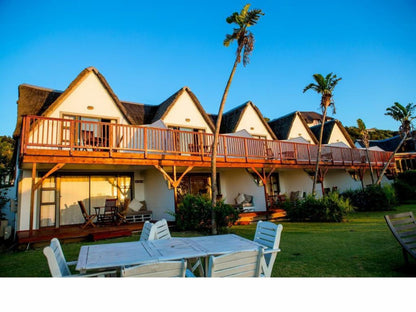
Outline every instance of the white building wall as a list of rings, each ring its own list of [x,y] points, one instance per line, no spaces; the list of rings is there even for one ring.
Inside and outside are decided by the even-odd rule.
[[[349,190],[353,190],[358,189],[363,187],[360,180],[357,181],[353,179],[349,173],[342,169],[338,169],[336,170],[329,170],[324,180],[324,187],[332,189],[332,187],[337,187],[339,192],[343,192]],[[364,185],[371,184],[371,178],[369,174],[366,174],[364,178]]]
[[[94,117],[95,116],[112,119],[117,119],[117,123],[124,124],[129,124],[107,91],[93,72],[90,72],[83,80],[68,96],[48,117],[61,118],[64,113],[75,115],[82,115]],[[90,105],[94,109],[87,109]]]
[[[294,169],[292,170],[279,170],[279,175],[280,193],[285,194],[289,197],[291,192],[295,192],[299,191],[299,196],[303,196],[303,193],[310,194],[312,190],[312,186],[313,182],[312,178],[304,171],[301,169]],[[321,194],[321,188],[320,184],[316,184],[316,192],[319,197]]]
[[[304,125],[300,119],[298,115],[296,115],[295,119],[294,119],[292,127],[289,134],[288,139],[293,139],[299,137],[301,137],[308,141],[309,143],[314,144],[314,142]]]
[[[231,204],[235,204],[235,199],[239,193],[242,193],[253,196],[254,207],[252,208],[256,211],[265,211],[266,209],[265,195],[263,186],[257,186],[252,177],[249,173],[243,169],[233,169],[231,170],[226,170],[220,171],[220,178],[221,192],[226,203]]]
[[[155,169],[150,169],[143,172],[144,182],[144,191],[147,209],[152,211],[153,215],[153,219],[158,220],[164,218],[168,221],[173,221],[175,220],[174,216],[170,215],[168,211],[173,213],[175,210],[174,197],[174,193],[173,188],[169,190],[167,185],[167,181],[165,181],[161,173]]]
[[[345,137],[341,130],[337,124],[335,124],[333,129],[329,140],[328,143],[329,144],[340,142],[342,142],[351,147],[348,141]]]
[[[29,230],[30,224],[30,201],[32,180],[31,175],[31,170],[22,170],[22,177],[18,184],[19,193],[18,200],[18,207],[17,231]],[[37,226],[38,206],[36,203],[38,202],[37,197],[37,192],[35,192],[35,201],[33,219],[33,228],[35,229],[39,228]]]
[[[258,135],[259,136],[266,136],[267,139],[271,140],[273,139],[265,126],[254,109],[251,105],[248,105],[235,131],[236,132],[244,129],[252,135],[254,136]]]
[[[189,128],[204,129],[206,133],[212,133],[211,129],[203,117],[195,104],[190,96],[187,92],[183,92],[176,102],[163,119],[163,122],[168,126],[179,126]]]

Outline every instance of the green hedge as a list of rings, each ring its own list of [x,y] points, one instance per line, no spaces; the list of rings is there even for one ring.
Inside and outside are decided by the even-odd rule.
[[[409,170],[411,171],[406,171],[399,174],[395,180],[394,184],[393,184],[398,200],[401,202],[412,200],[416,200],[416,170]]]
[[[180,231],[194,231],[210,233],[212,228],[211,219],[211,201],[207,196],[199,195],[186,195],[178,206],[177,212],[173,214],[176,220],[176,228]],[[232,225],[238,218],[238,210],[229,204],[225,204],[223,200],[217,202],[215,208],[214,206],[217,232],[222,233],[226,232],[228,227]]]
[[[381,186],[377,185],[368,185],[364,190],[360,189],[347,191],[341,194],[350,200],[351,204],[355,207],[357,211],[386,211],[393,210],[395,205],[397,204],[394,188],[390,185]]]
[[[348,199],[345,199],[336,192],[332,192],[321,198],[316,198],[312,195],[308,195],[306,198],[293,201],[286,201],[283,205],[283,209],[286,209],[287,217],[292,221],[301,221],[324,222],[342,222],[347,214],[348,213],[354,211],[354,210]]]

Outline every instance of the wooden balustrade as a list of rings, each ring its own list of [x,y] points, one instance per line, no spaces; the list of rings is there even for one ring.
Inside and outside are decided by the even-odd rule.
[[[21,155],[24,156],[36,150],[37,155],[42,155],[42,151],[66,151],[71,157],[76,151],[78,156],[84,152],[90,157],[99,152],[106,152],[111,157],[125,153],[136,154],[145,159],[159,155],[165,155],[175,156],[178,161],[197,158],[208,163],[214,135],[205,133],[110,123],[30,116],[23,117],[21,140]],[[293,142],[220,135],[217,155],[224,162],[231,163],[242,160],[247,163],[254,162],[261,162],[275,164],[297,165],[299,166],[316,164],[317,145]],[[322,146],[321,164],[329,166],[345,167],[358,166],[368,166],[365,150],[330,146]],[[369,151],[370,160],[373,167],[382,167],[387,161],[391,153],[379,151]]]

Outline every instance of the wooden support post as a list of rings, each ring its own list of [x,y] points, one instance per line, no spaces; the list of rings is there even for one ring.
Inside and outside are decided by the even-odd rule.
[[[30,218],[29,226],[30,236],[33,229],[33,225],[34,207],[35,190],[36,178],[36,163],[33,163],[32,168],[32,183],[31,187],[30,206]]]

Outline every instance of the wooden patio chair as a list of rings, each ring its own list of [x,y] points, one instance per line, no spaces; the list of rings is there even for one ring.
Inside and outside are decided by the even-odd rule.
[[[209,265],[207,275],[207,277],[259,277],[261,272],[260,267],[261,260],[263,256],[263,250],[260,246],[259,249],[254,251],[243,251],[231,253],[226,254],[218,256],[211,256],[209,259]]]
[[[397,214],[389,215],[385,215],[384,217],[390,230],[401,246],[406,264],[408,264],[408,254],[412,256],[416,260],[416,222],[414,216],[412,212],[405,212]]]
[[[279,246],[280,244],[281,234],[283,227],[281,224],[277,225],[271,222],[267,221],[258,221],[253,241],[265,246],[263,260],[261,264],[261,272],[262,276],[266,277],[270,277],[272,272],[273,266],[278,252],[280,252]]]
[[[116,272],[115,270],[111,271],[101,272],[92,274],[88,274],[72,275],[68,265],[76,265],[78,261],[67,262],[64,255],[59,241],[57,238],[53,238],[50,243],[50,245],[44,248],[43,252],[47,259],[50,272],[52,277],[96,277],[115,276]]]
[[[185,260],[179,261],[169,261],[145,264],[121,269],[121,277],[174,277],[185,277],[187,264]]]
[[[104,210],[104,211],[98,215],[98,221],[101,223],[112,223],[116,222],[117,204],[117,198],[106,198],[104,207],[100,207],[105,209]]]
[[[155,227],[155,239],[170,239],[171,237],[171,236],[167,222],[165,219],[163,219],[158,221],[152,226]]]
[[[153,223],[151,223],[148,221],[146,221],[143,226],[140,238],[140,241],[150,240],[154,240],[155,238],[155,231],[156,229]]]
[[[83,215],[85,222],[82,226],[83,229],[89,225],[90,225],[93,227],[97,226],[93,223],[94,219],[98,216],[95,214],[88,214],[84,205],[83,201],[78,201],[79,206],[81,210],[82,215]]]

